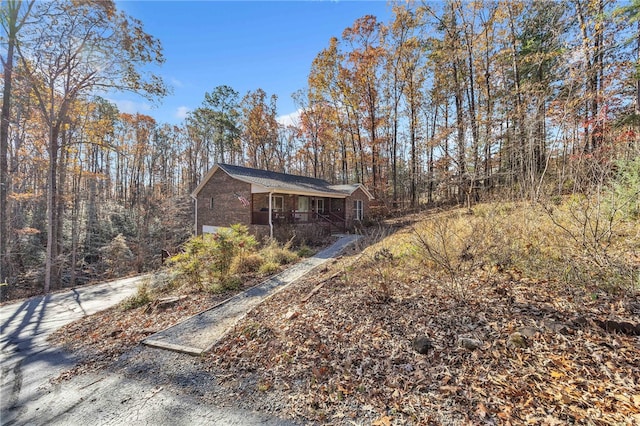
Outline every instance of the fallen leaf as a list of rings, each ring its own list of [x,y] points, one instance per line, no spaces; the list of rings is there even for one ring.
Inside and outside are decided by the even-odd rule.
[[[380,417],[374,421],[373,420],[372,426],[390,426],[392,418],[388,416],[385,415]]]

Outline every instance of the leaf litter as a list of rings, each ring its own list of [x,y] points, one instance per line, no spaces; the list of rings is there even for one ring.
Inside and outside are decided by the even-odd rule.
[[[508,274],[486,280],[480,273],[467,279],[469,297],[461,299],[443,291],[439,283],[417,271],[405,271],[391,284],[392,297],[380,297],[380,287],[366,263],[338,266],[324,274],[334,276],[318,289],[322,276],[286,289],[249,313],[210,354],[209,361],[222,371],[232,372],[234,377],[252,377],[256,382],[272,384],[261,391],[286,402],[283,412],[289,417],[325,424],[558,424],[640,424],[640,336],[609,332],[597,326],[591,318],[619,318],[639,324],[640,316],[624,307],[638,302],[637,298],[601,295],[596,300],[587,289],[564,289],[555,284],[523,278],[515,282]],[[411,348],[416,336],[427,336],[433,347],[424,355]],[[460,343],[465,339],[479,343],[471,350]],[[510,337],[518,333],[523,344],[511,344]],[[254,391],[249,388],[239,392],[241,396]],[[336,268],[345,272],[336,276]]]
[[[395,259],[389,264],[397,272],[381,287],[381,277],[361,255],[344,256],[333,264],[279,292],[252,310],[196,365],[203,375],[215,376],[218,390],[203,394],[210,403],[241,401],[258,409],[311,424],[592,424],[599,425],[640,424],[640,337],[599,327],[597,321],[612,320],[640,325],[640,299],[637,295],[604,293],[596,289],[563,287],[554,282],[534,280],[511,273],[488,276],[480,271],[465,278],[466,298],[443,290],[442,284],[419,269],[413,270]],[[83,319],[59,330],[53,339],[85,360],[59,379],[113,364],[122,354],[136,347],[147,335],[171,325],[214,304],[216,297],[190,294],[165,310],[150,310],[143,307],[124,312],[115,308]],[[421,335],[431,342],[425,355],[415,351],[411,343]],[[463,344],[473,339],[473,347]]]

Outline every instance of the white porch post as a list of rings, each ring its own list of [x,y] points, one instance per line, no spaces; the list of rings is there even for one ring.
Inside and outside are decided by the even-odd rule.
[[[195,203],[195,219],[194,230],[196,237],[198,234],[198,202],[197,198],[194,199]]]
[[[272,212],[272,196],[273,192],[269,192],[268,205],[269,205],[268,210],[269,210],[268,214],[270,231],[270,237],[272,240],[273,236],[273,231]]]

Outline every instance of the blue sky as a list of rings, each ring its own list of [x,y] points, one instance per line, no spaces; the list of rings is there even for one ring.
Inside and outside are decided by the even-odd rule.
[[[384,1],[117,1],[117,7],[143,22],[146,32],[160,39],[163,45],[166,61],[157,71],[172,88],[173,93],[159,101],[157,106],[130,94],[119,94],[108,97],[118,105],[121,112],[139,112],[152,116],[160,123],[180,124],[187,111],[198,107],[204,99],[204,94],[221,85],[228,85],[244,96],[247,91],[261,88],[269,95],[278,95],[278,115],[283,116],[296,112],[296,107],[290,95],[305,87],[311,64],[318,52],[327,46],[331,36],[340,37],[343,30],[352,25],[356,19],[367,14],[376,15],[381,22],[388,22],[391,15],[391,6]]]

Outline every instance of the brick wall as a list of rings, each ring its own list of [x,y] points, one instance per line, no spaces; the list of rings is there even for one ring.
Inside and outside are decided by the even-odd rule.
[[[345,206],[346,224],[347,228],[353,227],[354,223],[355,212],[354,207],[354,200],[361,200],[363,205],[363,218],[367,220],[369,213],[370,202],[368,197],[360,187],[355,191],[345,199]]]
[[[218,169],[204,186],[197,196],[197,213],[196,234],[201,235],[203,225],[228,227],[229,225],[240,223],[246,225],[251,224],[251,205],[245,207],[235,194],[239,194],[251,202],[251,185],[234,179],[222,170]],[[211,199],[213,199],[213,208],[211,205]]]

